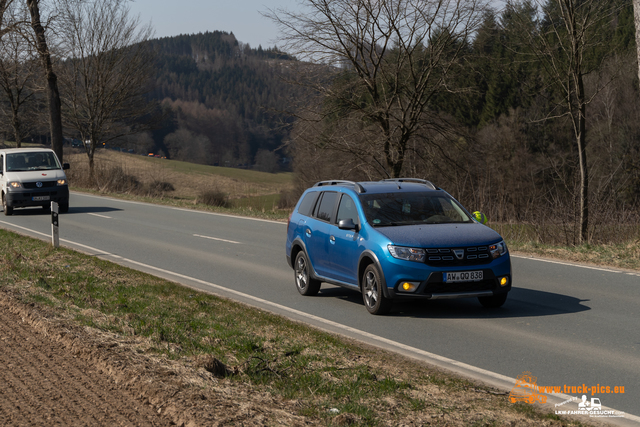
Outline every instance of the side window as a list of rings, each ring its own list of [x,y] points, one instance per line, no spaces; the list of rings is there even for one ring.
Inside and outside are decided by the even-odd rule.
[[[4,159],[3,155],[0,155],[0,172],[4,173]]]
[[[320,192],[311,192],[306,194],[300,205],[298,209],[298,213],[307,216],[311,216],[314,207],[317,199]]]
[[[358,213],[356,206],[352,198],[348,195],[344,194],[341,199],[337,215],[337,222],[344,219],[352,219],[355,224],[359,224]]]
[[[326,191],[322,193],[322,197],[320,201],[316,210],[316,217],[321,220],[325,221],[330,222],[334,209],[337,198],[338,193]]]

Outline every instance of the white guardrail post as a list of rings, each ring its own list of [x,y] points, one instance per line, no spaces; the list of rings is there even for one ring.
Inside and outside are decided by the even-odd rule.
[[[51,213],[52,235],[52,243],[55,248],[59,247],[59,226],[58,215],[59,211],[57,202],[51,201]]]

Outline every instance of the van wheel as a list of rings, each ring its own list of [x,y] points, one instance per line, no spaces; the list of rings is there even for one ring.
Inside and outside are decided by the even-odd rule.
[[[320,281],[311,277],[311,267],[307,257],[304,251],[300,251],[296,257],[294,265],[294,271],[296,287],[300,294],[306,296],[314,296],[319,292],[321,285]]]
[[[362,293],[364,304],[367,309],[371,314],[380,315],[388,313],[391,307],[392,302],[384,296],[382,285],[381,275],[376,265],[374,264],[369,264],[366,268],[362,278]]]
[[[484,297],[478,297],[479,302],[486,308],[490,308],[492,309],[501,307],[506,301],[508,293],[503,293],[501,294]]]
[[[67,202],[65,203],[63,203],[59,204],[59,212],[62,213],[68,213],[69,209],[69,203]]]
[[[4,193],[2,195],[2,202],[4,213],[7,216],[9,216],[13,214],[13,207],[8,206]]]

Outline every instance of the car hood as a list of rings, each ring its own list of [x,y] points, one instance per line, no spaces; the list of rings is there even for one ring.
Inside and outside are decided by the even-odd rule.
[[[51,170],[22,171],[14,172],[5,172],[6,177],[5,181],[9,182],[14,181],[25,182],[50,181],[64,178],[66,180],[66,175],[62,169],[55,169]]]
[[[477,246],[492,244],[497,242],[502,239],[500,235],[490,228],[478,223],[459,223],[455,224],[425,224],[404,226],[382,227],[375,227],[374,229],[392,241],[394,245],[405,246],[412,246],[429,248],[440,247],[454,247]]]

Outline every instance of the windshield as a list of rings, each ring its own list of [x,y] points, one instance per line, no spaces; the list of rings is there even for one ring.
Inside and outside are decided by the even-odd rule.
[[[462,208],[451,198],[443,194],[413,193],[387,193],[385,194],[373,194],[360,196],[367,221],[374,226],[390,226],[424,224],[460,223],[473,222]]]
[[[8,172],[39,170],[45,170],[60,169],[60,165],[56,157],[52,152],[45,151],[43,152],[13,153],[7,154],[6,163]]]

